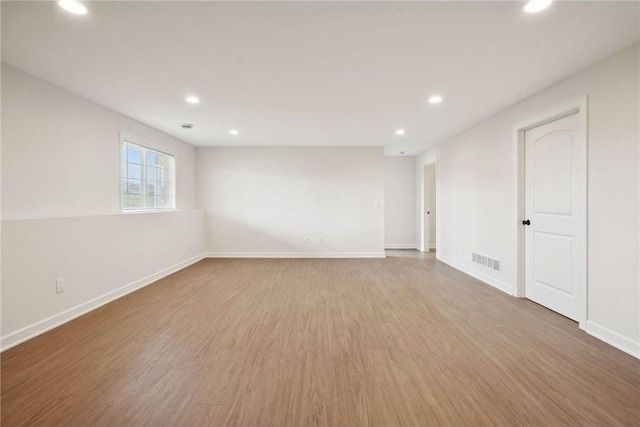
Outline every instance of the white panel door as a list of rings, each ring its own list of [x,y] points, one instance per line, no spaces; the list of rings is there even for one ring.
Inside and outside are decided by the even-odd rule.
[[[525,230],[525,297],[574,320],[579,320],[580,282],[585,266],[581,265],[581,248],[586,237],[582,229],[584,206],[581,185],[584,172],[584,143],[579,134],[579,117],[577,113],[529,130],[525,132],[525,219],[523,223]]]
[[[429,171],[429,165],[423,165],[423,235],[423,252],[430,252],[430,219],[431,193],[431,181]]]

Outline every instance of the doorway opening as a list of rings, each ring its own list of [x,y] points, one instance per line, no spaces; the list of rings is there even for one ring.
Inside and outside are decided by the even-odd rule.
[[[438,214],[438,197],[437,184],[438,180],[437,175],[437,159],[425,162],[422,166],[421,175],[422,198],[421,209],[421,221],[420,250],[423,252],[437,251],[439,239]]]
[[[529,299],[578,322],[581,329],[586,329],[587,306],[587,97],[583,96],[557,108],[514,125],[514,138],[516,145],[517,182],[515,191],[517,203],[515,223],[517,273],[517,283],[515,296]]]

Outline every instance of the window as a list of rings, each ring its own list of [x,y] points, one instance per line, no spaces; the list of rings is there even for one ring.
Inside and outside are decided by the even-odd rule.
[[[122,208],[123,212],[147,210],[168,210],[175,209],[175,157],[131,142],[126,139],[122,139],[122,188],[121,192]]]

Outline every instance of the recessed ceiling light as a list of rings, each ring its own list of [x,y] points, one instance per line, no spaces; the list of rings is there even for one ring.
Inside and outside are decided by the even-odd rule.
[[[196,104],[200,102],[199,98],[198,98],[195,96],[188,96],[186,99],[187,102],[192,104]]]
[[[430,97],[428,101],[433,104],[442,102],[443,98],[441,96],[437,95],[434,95]]]
[[[239,135],[239,131],[234,129],[232,130],[230,130],[229,133],[230,134],[234,136],[235,136]]]
[[[524,9],[527,13],[535,13],[543,10],[550,6],[552,2],[552,0],[529,0]]]
[[[398,129],[395,131],[395,135],[400,136],[404,135],[405,134],[405,130],[403,129]]]
[[[85,15],[88,11],[86,7],[81,3],[77,1],[73,0],[61,0],[57,3],[60,7],[69,12],[78,15]]]

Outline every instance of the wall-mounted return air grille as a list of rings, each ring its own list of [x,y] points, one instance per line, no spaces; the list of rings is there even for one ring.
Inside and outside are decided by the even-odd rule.
[[[473,252],[472,255],[472,262],[480,265],[495,271],[500,272],[500,260],[492,258]]]

